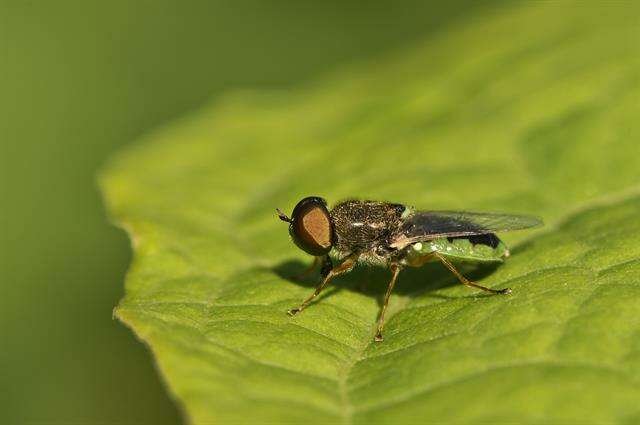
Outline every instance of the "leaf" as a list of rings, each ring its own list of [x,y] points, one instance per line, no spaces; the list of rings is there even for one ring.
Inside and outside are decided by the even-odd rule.
[[[130,234],[136,254],[126,281],[126,295],[115,312],[151,349],[170,390],[192,422],[249,423],[303,422],[307,423],[516,422],[630,423],[640,421],[640,199],[638,142],[640,134],[640,47],[637,3],[567,3],[520,4],[492,10],[452,26],[422,44],[374,62],[357,65],[290,92],[236,92],[191,116],[164,128],[124,152],[110,163],[101,180],[110,213]],[[544,217],[548,226],[536,232],[504,235],[514,255],[498,269],[469,269],[465,272],[489,287],[512,287],[511,297],[484,296],[456,284],[454,278],[436,264],[402,272],[390,306],[384,343],[371,342],[379,305],[389,277],[385,270],[360,268],[341,279],[304,313],[291,319],[284,312],[310,294],[315,281],[296,283],[286,277],[302,271],[308,259],[290,243],[285,225],[275,218],[275,206],[289,211],[301,197],[313,194],[335,201],[350,196],[389,200],[431,209],[464,209],[531,213]]]

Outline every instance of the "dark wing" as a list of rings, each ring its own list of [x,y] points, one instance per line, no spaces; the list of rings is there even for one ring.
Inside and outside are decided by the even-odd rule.
[[[414,242],[430,240],[442,237],[453,237],[477,235],[508,231],[525,229],[539,226],[543,224],[542,220],[534,216],[496,213],[487,213],[452,211],[418,211],[406,219],[401,228],[401,232],[392,239],[391,246],[397,248],[401,248]]]

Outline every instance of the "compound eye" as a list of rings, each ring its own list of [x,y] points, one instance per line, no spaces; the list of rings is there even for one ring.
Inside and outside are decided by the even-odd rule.
[[[330,215],[327,209],[324,199],[317,197],[308,197],[300,201],[293,210],[292,217],[292,222],[289,229],[291,237],[297,246],[309,254],[316,256],[324,255],[331,251],[333,235],[333,227]]]

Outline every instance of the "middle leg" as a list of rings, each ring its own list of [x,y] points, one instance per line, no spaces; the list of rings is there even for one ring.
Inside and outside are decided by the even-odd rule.
[[[390,267],[392,274],[392,278],[388,286],[387,292],[386,292],[378,323],[377,331],[374,339],[377,343],[383,341],[382,330],[383,332],[385,315],[393,288],[394,288],[396,280],[401,268],[397,263],[391,263]]]

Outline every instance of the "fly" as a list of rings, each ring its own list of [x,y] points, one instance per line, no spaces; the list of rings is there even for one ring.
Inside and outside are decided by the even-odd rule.
[[[313,293],[298,306],[289,310],[289,315],[294,316],[306,308],[334,277],[349,272],[359,262],[382,265],[389,268],[392,274],[378,321],[375,341],[382,341],[385,313],[399,273],[403,267],[419,267],[430,261],[439,261],[453,273],[462,284],[494,294],[511,294],[510,288],[493,289],[482,286],[465,278],[456,268],[452,262],[501,262],[510,254],[505,244],[496,236],[496,232],[526,229],[542,225],[542,221],[537,216],[455,211],[417,211],[410,207],[400,204],[363,200],[349,200],[338,203],[329,211],[325,199],[313,196],[302,199],[295,207],[290,218],[277,209],[278,217],[289,224],[289,233],[294,243],[301,249],[314,257],[314,262],[302,276],[310,274],[319,266],[322,280]],[[339,263],[335,267],[329,254],[333,249],[333,256]]]

